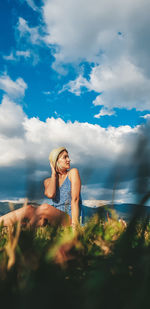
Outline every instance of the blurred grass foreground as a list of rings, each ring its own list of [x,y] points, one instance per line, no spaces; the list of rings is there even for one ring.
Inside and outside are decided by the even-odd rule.
[[[20,223],[8,228],[1,226],[0,229],[0,298],[5,307],[20,309],[21,308],[56,308],[65,307],[78,308],[107,308],[114,306],[117,308],[146,308],[150,303],[149,293],[150,279],[150,224],[148,218],[140,221],[136,213],[128,225],[123,220],[119,220],[115,213],[111,213],[111,217],[108,216],[107,220],[102,218],[97,214],[83,226],[80,226],[76,232],[73,232],[71,227],[52,226],[48,225],[44,227],[21,227]]]

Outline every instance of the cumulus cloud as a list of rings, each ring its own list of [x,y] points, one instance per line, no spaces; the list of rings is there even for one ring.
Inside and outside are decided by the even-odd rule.
[[[13,52],[11,51],[9,55],[3,55],[3,59],[7,60],[8,61],[16,61],[16,59]]]
[[[115,115],[115,111],[110,110],[105,108],[102,108],[98,114],[94,115],[95,118],[99,118],[105,116],[110,116]]]
[[[7,60],[8,61],[17,61],[20,57],[24,57],[22,58],[26,59],[31,57],[31,53],[30,50],[17,50],[15,51],[11,51],[11,53],[7,56],[8,55],[3,55],[3,59]]]
[[[46,24],[48,33],[47,40],[50,44],[57,44],[60,48],[56,52],[56,61],[60,62],[77,61],[82,58],[88,61],[94,61],[99,59],[100,52],[105,53],[113,58],[118,58],[118,55],[123,52],[128,53],[130,49],[136,48],[138,43],[138,49],[148,52],[147,47],[149,40],[145,39],[149,37],[149,15],[148,13],[150,5],[146,0],[137,0],[121,2],[118,0],[113,1],[109,0],[103,1],[79,0],[75,1],[66,0],[65,4],[60,0],[45,0],[43,7],[43,18]],[[139,25],[139,13],[141,18]],[[144,47],[142,43],[144,39],[145,45]]]
[[[62,91],[67,90],[79,96],[86,87],[90,91],[95,90],[99,95],[94,102],[94,105],[99,105],[104,108],[94,117],[98,118],[106,115],[106,111],[109,116],[114,113],[113,107],[131,109],[135,108],[138,111],[149,110],[150,88],[150,66],[149,62],[150,36],[149,28],[150,24],[149,14],[150,4],[147,0],[137,0],[120,2],[120,0],[109,0],[103,1],[79,0],[75,1],[71,0],[66,0],[65,3],[60,0],[45,0],[40,10],[43,18],[43,24],[36,27],[30,27],[27,21],[20,16],[17,28],[21,38],[25,38],[31,45],[39,45],[45,42],[52,50],[55,61],[52,66],[57,70],[62,73],[64,72],[62,68],[66,63],[79,63],[86,61],[92,64],[92,69],[90,74],[88,80],[80,74],[75,81],[71,81],[63,87]],[[36,10],[35,4],[33,0],[26,0],[29,6]],[[35,59],[35,64],[39,61]]]
[[[89,91],[93,90],[98,93],[100,93],[93,102],[94,105],[103,107],[98,115],[94,116],[98,118],[107,115],[113,115],[114,113],[113,108],[121,108],[132,109],[134,108],[139,111],[149,110],[150,106],[150,79],[144,75],[141,69],[137,67],[128,60],[123,58],[118,62],[111,65],[106,64],[98,65],[92,68],[90,75],[88,80],[80,75],[74,81],[70,81],[68,84],[63,87],[62,91],[67,90],[75,94],[76,95],[80,95],[83,88],[85,87]]]
[[[16,81],[13,81],[5,72],[4,74],[0,76],[0,89],[4,91],[7,95],[13,98],[16,98],[23,97],[25,93],[26,88],[27,90],[27,85],[21,77],[17,78]]]
[[[30,51],[28,50],[23,51],[25,50],[17,50],[16,52],[16,56],[27,58],[29,58],[31,55]]]
[[[129,126],[122,126],[117,128],[113,127],[104,128],[98,125],[94,125],[87,123],[81,123],[77,121],[73,123],[70,121],[66,123],[60,118],[54,119],[53,117],[49,118],[44,122],[35,117],[29,118],[23,112],[22,107],[9,100],[5,95],[0,106],[1,117],[0,125],[1,141],[7,137],[8,147],[8,153],[9,151],[9,143],[11,138],[11,143],[16,151],[22,152],[22,158],[24,158],[24,149],[26,148],[32,157],[44,164],[47,160],[50,150],[61,145],[65,145],[71,154],[72,164],[77,164],[86,168],[87,166],[94,169],[104,168],[113,163],[118,155],[123,152],[125,157],[133,152],[133,146],[136,142],[136,137],[138,134],[139,126],[132,128]],[[20,139],[21,145],[24,145],[23,148],[16,145],[16,137]],[[11,162],[6,160],[5,164],[11,164]],[[7,151],[2,148],[2,154]],[[4,163],[0,161],[1,167]],[[132,144],[132,148],[128,146]]]
[[[80,74],[75,80],[71,81],[65,85],[63,87],[59,92],[59,93],[63,93],[62,92],[67,90],[68,91],[75,94],[75,95],[80,96],[82,92],[83,88],[87,88],[88,90],[92,90],[90,83]]]
[[[144,116],[140,116],[145,119],[149,119],[150,118],[150,114],[145,114]]]
[[[22,107],[16,104],[12,101],[5,95],[2,100],[1,104],[0,105],[0,134],[6,137],[11,137],[22,136],[23,132],[23,128],[22,124],[26,116],[25,115],[22,109]]]
[[[150,79],[143,75],[143,72],[139,69],[133,64],[126,59],[123,59],[119,62],[114,64],[114,66],[103,65],[95,67],[92,71],[90,76],[91,88],[96,91],[102,94],[97,97],[93,103],[96,105],[102,105],[109,109],[116,108],[114,107],[130,109],[135,108],[140,111],[147,110],[150,108],[149,102],[150,98]]]
[[[112,127],[104,128],[98,125],[94,125],[87,123],[80,123],[76,121],[73,123],[70,121],[66,123],[61,119],[48,118],[45,122],[35,118],[29,118],[23,112],[22,107],[11,101],[5,95],[0,106],[0,141],[1,145],[0,162],[0,172],[2,173],[3,185],[0,185],[2,191],[3,198],[8,198],[9,193],[12,198],[13,196],[11,183],[13,180],[14,196],[23,197],[26,193],[23,185],[26,181],[25,176],[27,173],[27,168],[30,161],[36,168],[28,168],[28,173],[31,175],[30,180],[39,182],[50,174],[50,169],[48,159],[49,152],[54,148],[63,145],[68,149],[70,155],[72,167],[78,167],[80,172],[83,186],[93,185],[88,191],[85,191],[84,199],[94,198],[94,185],[98,188],[102,188],[95,193],[95,199],[98,198],[98,192],[99,192],[99,199],[105,199],[106,191],[102,191],[103,188],[112,190],[113,179],[110,185],[104,184],[110,172],[111,167],[117,162],[119,169],[123,166],[127,173],[128,167],[130,175],[129,159],[133,154],[140,128],[139,126],[132,128],[129,126],[123,126],[116,128]],[[118,189],[125,190],[124,186]],[[131,175],[127,176],[130,180]],[[7,190],[3,189],[6,185]],[[122,176],[121,182],[124,181]],[[6,196],[3,195],[5,191]],[[20,184],[18,181],[20,178]]]
[[[16,63],[20,61],[21,60],[23,60],[33,65],[34,66],[38,64],[40,60],[39,54],[38,51],[32,48],[31,49],[11,51],[12,52],[8,55],[3,55],[3,59],[10,62],[16,62]],[[20,48],[21,46],[20,42],[18,45],[20,45]]]
[[[27,1],[26,2],[28,5],[29,6],[35,11],[39,11],[39,8],[35,5],[34,0],[25,0],[23,1]]]
[[[35,45],[40,45],[43,40],[43,38],[40,33],[40,27],[36,26],[38,27],[31,27],[29,26],[27,21],[24,18],[20,17],[19,17],[17,28],[17,29],[19,32],[20,38],[27,37],[25,38],[29,40],[28,41]]]
[[[54,55],[55,61],[52,67],[61,72],[61,67],[67,63],[79,63],[86,61],[92,64],[92,70],[88,79],[80,75],[75,80],[64,86],[63,91],[68,90],[79,96],[85,86],[89,91],[94,90],[100,94],[93,103],[104,107],[96,117],[102,117],[108,111],[107,115],[111,115],[113,111],[114,107],[130,109],[134,108],[140,111],[149,110],[150,90],[150,65],[149,61],[150,37],[149,29],[150,25],[149,13],[150,7],[150,2],[141,0],[126,1],[114,0],[113,2],[110,0],[103,1],[79,0],[75,1],[66,0],[65,3],[60,0],[46,0],[43,5],[42,9],[44,22],[46,26],[47,34],[44,38],[45,42],[51,46],[56,47]]]
[[[84,1],[86,0],[78,1],[65,1],[65,6],[61,0],[53,1],[46,0],[44,4],[43,9],[43,17],[47,26],[48,35],[46,39],[49,44],[56,44],[61,48],[57,50],[55,55],[57,63],[77,61],[81,59],[85,59],[88,61],[92,61],[97,59],[97,54],[112,42],[120,28],[122,29],[124,12],[122,11],[126,5],[124,5],[120,12],[119,9],[121,6],[120,2],[117,0],[113,2],[113,7],[111,1],[100,2],[102,1]]]
[[[47,96],[51,95],[51,92],[49,91],[43,91],[43,94]]]
[[[19,61],[20,59],[21,58],[29,62],[29,60],[32,65],[37,65],[41,59],[40,58],[40,49],[46,46],[47,47],[45,43],[45,30],[44,26],[39,23],[38,26],[33,27],[29,25],[28,21],[25,19],[21,17],[19,17],[18,22],[16,26],[15,32],[17,44],[17,49],[18,50],[14,51],[14,55],[15,59]],[[4,56],[7,61],[7,57]],[[24,49],[21,48],[24,47]]]
[[[30,119],[26,118],[24,125],[26,140],[34,145],[33,150],[38,158],[42,154],[43,160],[47,156],[50,149],[61,144],[65,144],[72,152],[72,164],[79,162],[84,165],[86,161],[89,167],[89,165],[94,167],[96,158],[99,161],[98,166],[100,167],[106,166],[108,161],[111,163],[119,152],[124,150],[125,145],[124,145],[126,138],[130,136],[131,140],[135,136],[135,132],[137,132],[137,127],[133,129],[131,127],[127,126],[116,128],[110,127],[107,129],[101,127],[97,125],[92,125],[88,123],[70,122],[66,123],[61,119],[48,118],[45,123],[36,118],[32,118]],[[35,147],[39,147],[41,144],[39,153],[35,152]],[[44,151],[42,151],[42,144],[44,147]],[[47,150],[45,154],[45,149]]]

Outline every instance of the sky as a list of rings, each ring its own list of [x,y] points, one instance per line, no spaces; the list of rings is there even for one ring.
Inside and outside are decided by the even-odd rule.
[[[38,198],[43,198],[43,179],[50,176],[50,169],[48,159],[49,152],[55,147],[64,146],[68,149],[72,166],[79,168],[82,184],[82,193],[83,199],[95,199],[111,201],[113,197],[116,202],[136,202],[136,185],[138,177],[137,167],[142,165],[141,161],[142,155],[137,159],[137,150],[142,138],[146,138],[148,142],[143,143],[145,152],[149,152],[150,104],[150,63],[149,59],[150,41],[150,21],[149,17],[150,1],[144,0],[121,1],[117,0],[42,0],[6,0],[0,2],[0,146],[0,200],[18,200],[27,196]],[[146,180],[149,184],[149,172],[146,168]]]

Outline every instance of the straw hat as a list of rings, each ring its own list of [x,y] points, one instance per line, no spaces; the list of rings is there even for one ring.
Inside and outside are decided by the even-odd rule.
[[[54,149],[50,152],[49,156],[49,160],[53,166],[55,169],[56,167],[56,162],[60,153],[65,150],[66,151],[68,152],[65,147],[61,147]]]

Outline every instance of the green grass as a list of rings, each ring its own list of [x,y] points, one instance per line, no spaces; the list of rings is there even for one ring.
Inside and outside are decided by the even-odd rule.
[[[4,300],[5,307],[20,309],[27,308],[58,308],[62,307],[81,308],[109,308],[114,306],[117,308],[144,308],[150,304],[149,296],[150,276],[150,226],[149,221],[141,222],[135,218],[127,226],[115,216],[106,221],[96,216],[83,227],[79,227],[75,234],[70,227],[65,228],[58,226],[47,226],[39,228],[21,227],[19,224],[11,228],[0,227],[0,289],[1,305]]]

